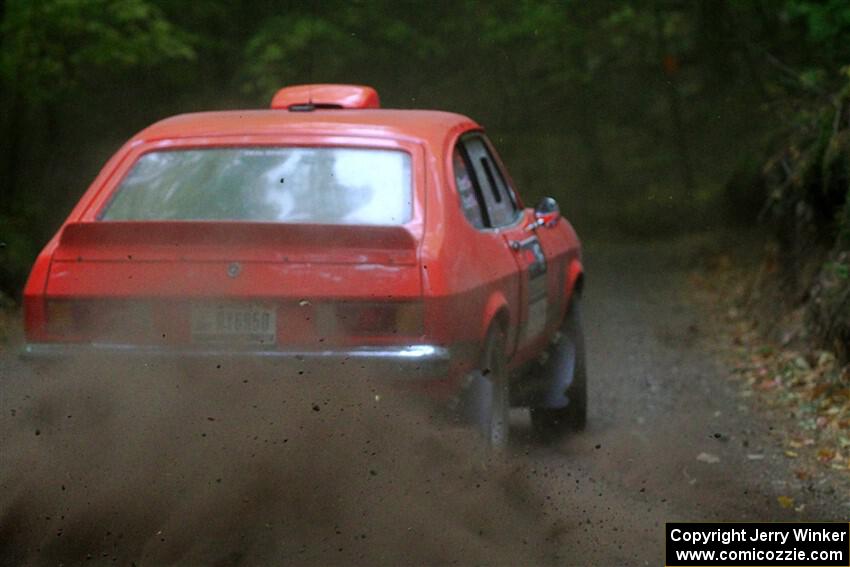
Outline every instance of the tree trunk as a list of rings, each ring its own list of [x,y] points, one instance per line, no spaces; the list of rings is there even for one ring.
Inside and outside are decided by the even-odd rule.
[[[686,135],[681,106],[681,97],[673,76],[667,76],[664,80],[664,88],[668,100],[671,122],[674,148],[677,155],[677,163],[681,182],[685,194],[690,195],[694,189],[694,181],[688,140]],[[669,54],[668,46],[663,27],[663,18],[660,7],[657,3],[654,10],[656,39],[659,65]]]

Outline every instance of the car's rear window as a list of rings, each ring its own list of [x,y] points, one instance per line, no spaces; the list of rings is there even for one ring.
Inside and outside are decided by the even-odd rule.
[[[265,222],[340,224],[397,225],[410,220],[412,212],[412,195],[410,155],[403,151],[359,148],[330,147],[231,147],[227,148],[157,151],[143,154],[120,184],[101,216],[101,220],[221,220]]]

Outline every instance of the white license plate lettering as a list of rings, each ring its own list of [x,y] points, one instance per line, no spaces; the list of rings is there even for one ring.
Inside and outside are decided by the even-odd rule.
[[[194,306],[192,310],[192,318],[191,322],[193,340],[198,342],[219,341],[242,341],[264,343],[274,343],[276,338],[276,314],[274,309],[257,306],[240,307],[226,306]]]

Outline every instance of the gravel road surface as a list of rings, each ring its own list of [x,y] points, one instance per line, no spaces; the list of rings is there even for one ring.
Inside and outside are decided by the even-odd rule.
[[[767,420],[751,413],[710,348],[712,331],[704,310],[690,299],[687,274],[699,252],[689,245],[656,244],[588,245],[588,276],[583,314],[589,354],[590,418],[588,430],[551,447],[532,440],[526,412],[513,412],[516,433],[507,459],[483,455],[472,436],[459,428],[433,425],[427,405],[377,381],[350,378],[349,369],[336,367],[289,376],[263,376],[241,368],[72,364],[50,373],[18,361],[15,340],[0,352],[0,564],[272,564],[450,564],[663,565],[663,522],[693,520],[846,520],[849,508],[830,485],[799,486]],[[780,506],[780,495],[794,497],[793,507]]]

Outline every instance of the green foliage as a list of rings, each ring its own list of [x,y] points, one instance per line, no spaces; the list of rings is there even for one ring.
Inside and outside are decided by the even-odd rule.
[[[27,0],[8,1],[2,28],[3,46],[0,70],[4,82],[19,90],[31,102],[52,101],[77,85],[84,74],[109,71],[117,68],[152,67],[168,59],[192,60],[195,56],[190,35],[176,28],[164,18],[161,10],[147,0],[42,0],[35,2]]]
[[[0,117],[0,210],[0,240],[3,244],[0,254],[0,288],[14,296],[18,294],[30,264],[56,217],[56,207],[66,202],[67,179],[62,176],[63,171],[77,171],[73,164],[57,162],[63,151],[62,144],[73,140],[57,138],[63,123],[61,109],[89,102],[100,91],[125,73],[156,69],[170,61],[191,61],[195,59],[194,36],[173,25],[157,5],[147,0],[12,0],[4,3],[3,19],[0,25],[0,102],[6,111]],[[52,172],[59,180],[47,178]],[[72,186],[81,187],[76,179]]]
[[[850,250],[850,187],[848,187],[845,197],[845,204],[838,218],[838,226],[837,247],[840,249]]]
[[[0,214],[0,299],[7,293],[13,297],[19,294],[17,287],[21,284],[30,267],[32,260],[37,253],[39,244],[32,238],[24,222],[24,218],[20,216],[12,217]]]
[[[850,265],[845,264],[836,262],[831,264],[825,265],[832,268],[837,278],[844,280],[850,279]]]
[[[357,50],[362,50],[362,44],[354,35],[345,32],[342,27],[329,20],[308,15],[273,18],[264,23],[249,41],[245,49],[246,73],[251,79],[246,88],[269,94],[282,85],[300,77],[312,75],[318,59],[319,73],[335,76],[345,69]]]
[[[431,58],[445,56],[445,43],[422,28],[410,14],[405,12],[393,13],[393,4],[386,2],[382,9],[366,10],[361,6],[342,3],[320,14],[310,11],[290,10],[284,15],[277,15],[264,19],[245,43],[243,63],[239,71],[244,80],[242,87],[245,92],[266,97],[285,84],[301,82],[343,82],[364,83],[364,76],[385,76],[408,66],[420,65]]]
[[[791,18],[799,18],[805,21],[808,40],[824,49],[837,51],[848,48],[840,44],[845,41],[850,30],[850,4],[844,0],[827,0],[823,1],[801,0],[785,0],[787,15]]]

